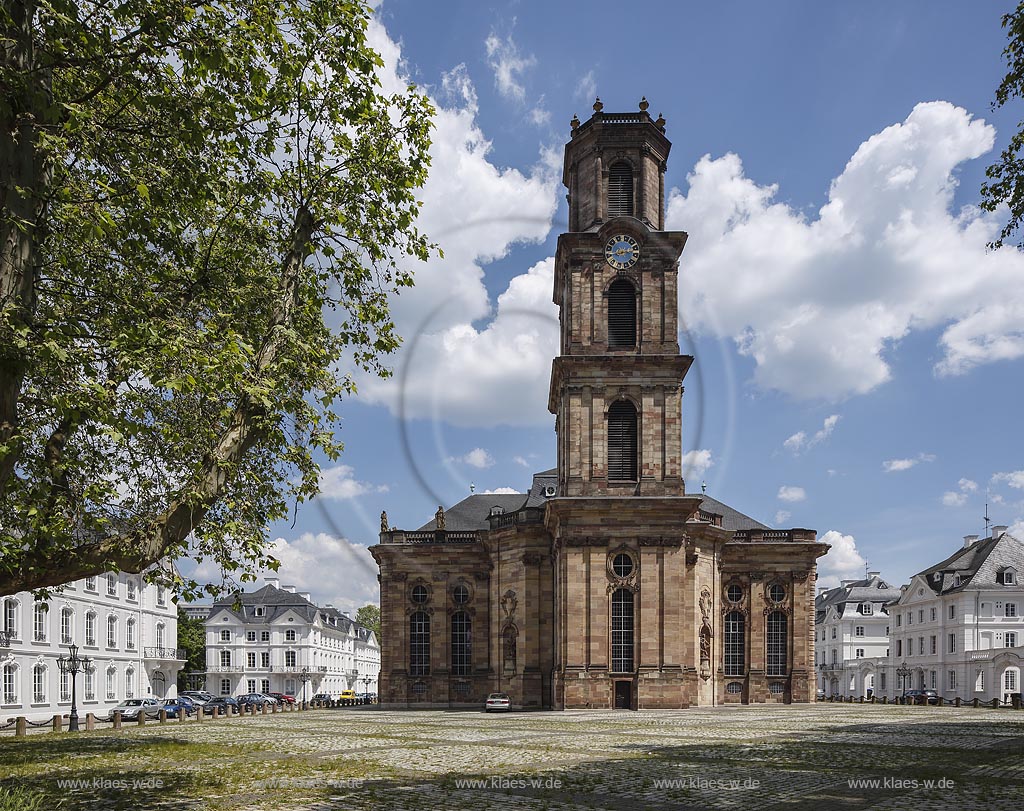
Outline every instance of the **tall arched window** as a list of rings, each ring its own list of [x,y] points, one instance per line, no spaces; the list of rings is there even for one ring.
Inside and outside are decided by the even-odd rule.
[[[607,299],[608,313],[608,348],[634,348],[636,344],[636,291],[632,283],[626,279],[620,277],[609,286]]]
[[[134,697],[135,689],[135,672],[133,667],[128,667],[125,672],[125,694],[126,698],[130,698]]]
[[[410,617],[410,640],[409,645],[410,667],[410,675],[417,676],[429,675],[430,669],[430,616],[424,611],[416,611]]]
[[[725,675],[736,676],[745,675],[745,617],[740,611],[733,611],[726,614],[725,619],[724,652],[724,667]]]
[[[116,648],[118,640],[118,622],[116,616],[110,615],[112,616],[108,616],[107,625],[107,648]]]
[[[471,671],[472,650],[471,645],[471,619],[468,613],[464,611],[458,611],[451,616],[451,666],[453,675],[468,675]]]
[[[788,648],[788,619],[785,613],[777,610],[769,614],[767,620],[767,634],[766,667],[767,675],[786,675],[788,662],[787,652]]]
[[[90,611],[86,614],[85,621],[85,646],[96,646],[96,614],[94,611]]]
[[[48,605],[44,603],[37,603],[34,608],[34,632],[33,637],[34,641],[47,641],[48,635]]]
[[[61,642],[66,645],[72,643],[73,639],[73,612],[71,608],[66,607],[61,610]]]
[[[623,160],[609,166],[608,197],[608,218],[623,216],[632,216],[634,212],[634,194],[633,173],[631,165]]]
[[[46,667],[41,664],[36,664],[33,669],[33,701],[36,703],[43,703],[47,701],[46,682]]]
[[[637,413],[632,403],[627,400],[618,400],[608,410],[608,480],[618,480],[635,481],[637,477]]]
[[[10,639],[16,639],[19,635],[17,631],[17,614],[18,602],[13,598],[9,598],[4,601],[3,629]]]
[[[18,684],[17,671],[17,665],[9,663],[3,666],[3,704],[12,705],[18,703],[18,693],[17,688]]]
[[[135,648],[135,621],[133,618],[129,618],[126,622],[126,648],[131,650]]]
[[[629,590],[621,588],[615,591],[612,596],[611,626],[612,660],[612,671],[618,673],[634,672],[634,596]]]

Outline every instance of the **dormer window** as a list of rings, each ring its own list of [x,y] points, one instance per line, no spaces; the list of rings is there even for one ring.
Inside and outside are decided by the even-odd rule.
[[[1013,568],[1008,567],[999,570],[996,574],[996,582],[1005,585],[1016,585],[1016,574]]]
[[[865,615],[870,615],[873,613],[872,604],[870,603],[862,603],[860,609],[861,607],[861,613]]]
[[[609,169],[608,188],[608,210],[607,215],[609,219],[622,216],[634,216],[634,188],[632,167],[626,161],[619,161],[612,164]]]
[[[254,617],[263,617],[265,614],[265,608],[261,606],[255,606],[254,609]]]

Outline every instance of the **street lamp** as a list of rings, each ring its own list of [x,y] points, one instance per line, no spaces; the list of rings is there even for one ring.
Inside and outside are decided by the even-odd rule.
[[[906,678],[910,675],[911,671],[906,662],[904,661],[896,671],[897,676],[901,679],[903,692],[902,697],[904,703],[905,703],[906,691]]]
[[[367,705],[370,703],[369,695],[368,686],[371,680],[371,678],[367,676],[362,679],[364,683],[364,699]]]
[[[86,670],[91,664],[90,657],[78,657],[78,647],[73,644],[69,644],[69,656],[57,658],[57,664],[62,674],[70,674],[72,679],[72,705],[68,728],[69,732],[79,731],[79,720],[77,711],[76,680],[77,674]]]
[[[308,666],[301,669],[299,678],[303,684],[303,695],[302,706],[303,710],[308,710],[308,703],[306,697],[306,687],[311,677],[309,673],[309,669]]]

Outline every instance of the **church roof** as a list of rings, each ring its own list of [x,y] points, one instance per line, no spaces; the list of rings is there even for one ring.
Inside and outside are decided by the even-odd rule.
[[[703,500],[700,506],[702,510],[722,516],[722,527],[729,531],[735,531],[755,529],[764,530],[770,529],[770,527],[707,495],[703,495]]]

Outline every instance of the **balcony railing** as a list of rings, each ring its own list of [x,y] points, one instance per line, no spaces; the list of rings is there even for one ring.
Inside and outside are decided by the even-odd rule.
[[[449,531],[445,530],[429,531],[411,531],[393,530],[383,534],[383,543],[395,544],[467,544],[476,542],[478,538],[476,531]]]
[[[540,508],[528,508],[494,515],[488,517],[489,525],[492,530],[497,529],[530,524],[538,524],[543,523],[544,517],[544,510]]]
[[[722,527],[723,515],[703,510],[698,510],[698,520],[702,522],[706,522],[718,527]]]
[[[207,669],[209,673],[240,673],[246,669],[240,665],[219,665],[215,664],[213,665],[209,665]]]
[[[183,661],[187,659],[186,650],[178,648],[147,647],[144,650],[144,658],[174,660],[181,660]]]

